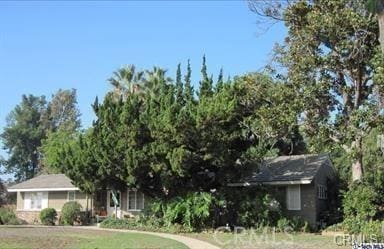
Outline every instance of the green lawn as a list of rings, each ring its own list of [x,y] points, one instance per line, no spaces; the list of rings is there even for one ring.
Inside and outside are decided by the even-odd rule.
[[[66,249],[131,249],[188,249],[188,247],[183,244],[176,241],[155,236],[132,233],[123,233],[104,231],[99,231],[79,229],[70,229],[61,227],[49,228],[9,227],[0,227],[0,248],[5,249],[49,249],[51,248]]]
[[[223,233],[209,233],[187,234],[185,235],[187,236],[207,241],[224,249],[350,249],[352,246],[341,246],[336,244],[334,236],[327,236],[305,233],[301,233],[290,235],[279,233],[271,233],[265,234],[257,233],[253,233],[249,231],[245,231],[243,234]]]

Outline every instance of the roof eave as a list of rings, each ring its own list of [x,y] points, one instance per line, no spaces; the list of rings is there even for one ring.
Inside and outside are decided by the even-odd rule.
[[[11,192],[35,192],[54,191],[76,191],[80,189],[76,187],[65,187],[63,188],[26,188],[11,188],[6,191]]]
[[[266,185],[272,185],[276,186],[287,185],[294,185],[303,184],[303,185],[307,184],[311,184],[312,180],[313,179],[301,179],[303,180],[284,181],[271,181],[257,182],[253,182],[231,183],[227,185],[230,187],[245,187],[249,186]]]

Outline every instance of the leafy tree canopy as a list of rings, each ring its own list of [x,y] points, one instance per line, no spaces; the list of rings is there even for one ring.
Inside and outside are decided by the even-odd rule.
[[[237,77],[232,81],[223,82],[222,72],[214,89],[212,77],[208,78],[204,59],[200,86],[206,85],[205,93],[197,99],[193,91],[190,80],[191,71],[189,65],[183,81],[179,65],[175,82],[166,75],[166,71],[157,67],[146,71],[142,78],[146,87],[144,92],[127,94],[117,99],[111,94],[107,94],[102,103],[98,103],[97,98],[93,107],[97,117],[91,130],[61,147],[53,164],[66,165],[63,169],[84,191],[91,192],[98,188],[109,187],[122,190],[128,186],[138,187],[151,196],[170,198],[174,196],[182,196],[193,191],[208,191],[225,187],[227,183],[240,177],[242,173],[253,167],[264,156],[272,150],[276,153],[294,153],[304,149],[297,132],[297,113],[294,106],[286,108],[290,101],[292,92],[283,84],[276,82],[268,76],[253,74]]]

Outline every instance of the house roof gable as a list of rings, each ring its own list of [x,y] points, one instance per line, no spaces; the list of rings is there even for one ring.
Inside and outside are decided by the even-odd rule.
[[[8,188],[8,192],[39,191],[55,191],[74,190],[78,190],[78,188],[72,184],[69,178],[63,174],[51,174],[47,175],[40,175],[31,179],[12,186]]]
[[[308,184],[312,182],[320,168],[324,165],[331,163],[328,154],[309,154],[305,155],[283,156],[272,158],[266,158],[258,170],[253,172],[248,176],[243,178],[240,183],[230,184],[234,186],[258,184],[274,184],[278,185],[291,184]]]

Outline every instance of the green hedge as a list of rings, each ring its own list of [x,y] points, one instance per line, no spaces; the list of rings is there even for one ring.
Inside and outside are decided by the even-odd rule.
[[[41,223],[44,225],[55,225],[55,223],[57,219],[57,213],[55,209],[53,208],[46,208],[42,210],[41,211],[39,216],[40,216]]]
[[[62,209],[61,212],[61,223],[69,225],[72,225],[80,219],[81,211],[82,206],[77,202],[75,201],[71,201],[64,204]]]

